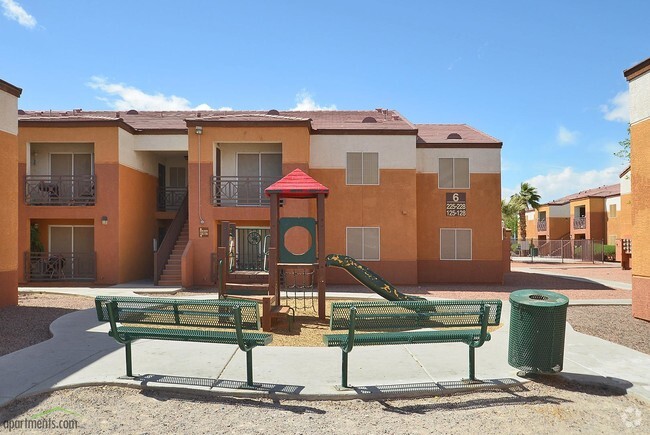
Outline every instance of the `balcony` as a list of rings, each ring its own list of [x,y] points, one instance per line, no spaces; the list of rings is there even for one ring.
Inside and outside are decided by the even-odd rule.
[[[238,176],[215,176],[211,178],[212,192],[211,199],[213,205],[219,207],[232,207],[243,206],[268,207],[270,203],[270,199],[264,195],[264,189],[280,179],[280,177]]]
[[[29,175],[25,177],[25,203],[29,205],[42,206],[82,206],[95,205],[96,198],[95,193],[95,175],[67,175],[63,176],[47,175]]]
[[[158,188],[158,192],[157,207],[158,211],[175,211],[179,209],[184,199],[187,194],[187,188],[169,187],[165,187],[163,188]]]
[[[94,252],[77,252],[73,253],[51,252],[25,252],[25,279],[29,282],[64,281],[94,281],[96,276],[96,261]]]
[[[545,220],[541,220],[537,222],[537,231],[539,232],[543,232],[547,231],[547,221]]]
[[[576,229],[586,229],[586,217],[578,217],[573,219],[573,228]]]

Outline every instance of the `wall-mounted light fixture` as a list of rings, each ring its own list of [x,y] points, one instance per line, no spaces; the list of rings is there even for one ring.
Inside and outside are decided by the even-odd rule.
[[[102,216],[101,218],[101,222],[103,225],[107,225],[108,223],[108,217],[106,216]]]
[[[201,135],[203,131],[202,126],[196,126],[195,131],[195,132],[197,135]]]

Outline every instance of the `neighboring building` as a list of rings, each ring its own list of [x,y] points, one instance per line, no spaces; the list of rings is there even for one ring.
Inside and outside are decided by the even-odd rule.
[[[600,240],[604,243],[614,245],[623,233],[625,227],[621,216],[629,216],[624,211],[625,201],[621,201],[621,188],[620,184],[615,184],[586,190],[543,204],[536,210],[527,210],[528,227],[527,225],[528,238],[541,240],[584,239]]]
[[[85,281],[97,284],[112,284],[152,277],[160,284],[208,286],[214,283],[214,259],[224,225],[235,225],[232,269],[263,270],[270,218],[265,188],[298,167],[330,189],[326,204],[326,253],[345,253],[358,259],[397,285],[430,282],[503,282],[504,256],[500,212],[500,164],[501,142],[466,125],[414,125],[393,110],[370,111],[266,112],[83,112],[20,112],[19,129],[21,197],[19,229],[20,275],[24,282],[63,281]],[[281,210],[282,216],[315,216],[315,203],[286,199]],[[350,276],[338,270],[328,270],[327,283],[351,283]],[[29,232],[40,235],[39,250],[30,241]]]
[[[625,71],[624,75],[629,83],[630,107],[631,168],[630,175],[633,181],[631,186],[632,210],[632,255],[634,262],[632,281],[632,310],[633,316],[650,321],[650,200],[648,194],[650,187],[650,57],[644,61]]]
[[[0,218],[3,228],[0,232],[0,244],[3,248],[0,252],[0,307],[18,304],[18,252],[10,247],[17,246],[18,236],[18,171],[17,164],[18,158],[17,135],[18,131],[17,112],[17,102],[23,90],[7,82],[0,80],[0,172],[4,177],[2,192],[2,207],[0,207]]]

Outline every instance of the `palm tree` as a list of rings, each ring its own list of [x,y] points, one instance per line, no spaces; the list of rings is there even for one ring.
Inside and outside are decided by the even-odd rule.
[[[517,193],[511,196],[510,202],[516,203],[519,215],[519,227],[521,240],[526,240],[526,218],[525,213],[528,208],[538,209],[540,205],[539,202],[541,198],[537,191],[537,189],[528,183],[522,182],[520,186],[520,191]]]

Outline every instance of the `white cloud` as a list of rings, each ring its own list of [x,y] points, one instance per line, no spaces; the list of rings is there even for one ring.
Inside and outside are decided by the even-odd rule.
[[[575,143],[579,135],[579,132],[570,130],[563,126],[560,126],[556,138],[558,143],[563,145],[567,145]]]
[[[21,6],[17,2],[13,0],[0,0],[0,4],[2,8],[4,16],[12,20],[17,21],[20,25],[31,29],[35,27],[37,23],[36,19],[31,15]]]
[[[315,102],[310,93],[304,90],[296,95],[296,106],[289,110],[294,111],[327,111],[336,110],[336,105],[324,106],[320,106]]]
[[[601,110],[604,114],[604,118],[609,121],[613,121],[629,123],[629,91],[624,91],[619,93],[605,105],[601,105]]]
[[[613,166],[597,170],[590,170],[582,172],[576,171],[571,167],[566,167],[558,171],[552,171],[547,174],[534,176],[526,181],[537,189],[542,198],[540,203],[546,203],[577,192],[606,185],[615,184],[619,182],[619,175],[622,170],[620,166]],[[516,193],[519,189],[503,188],[503,198],[510,198],[504,194],[510,192]]]
[[[187,99],[173,95],[167,96],[161,93],[152,94],[148,94],[137,88],[120,83],[109,83],[104,77],[93,76],[87,85],[93,89],[100,90],[111,97],[98,97],[101,101],[105,101],[111,108],[118,110],[128,110],[132,109],[141,110],[214,110],[229,111],[233,109],[229,107],[223,107],[215,109],[204,103],[194,107],[190,103]]]

